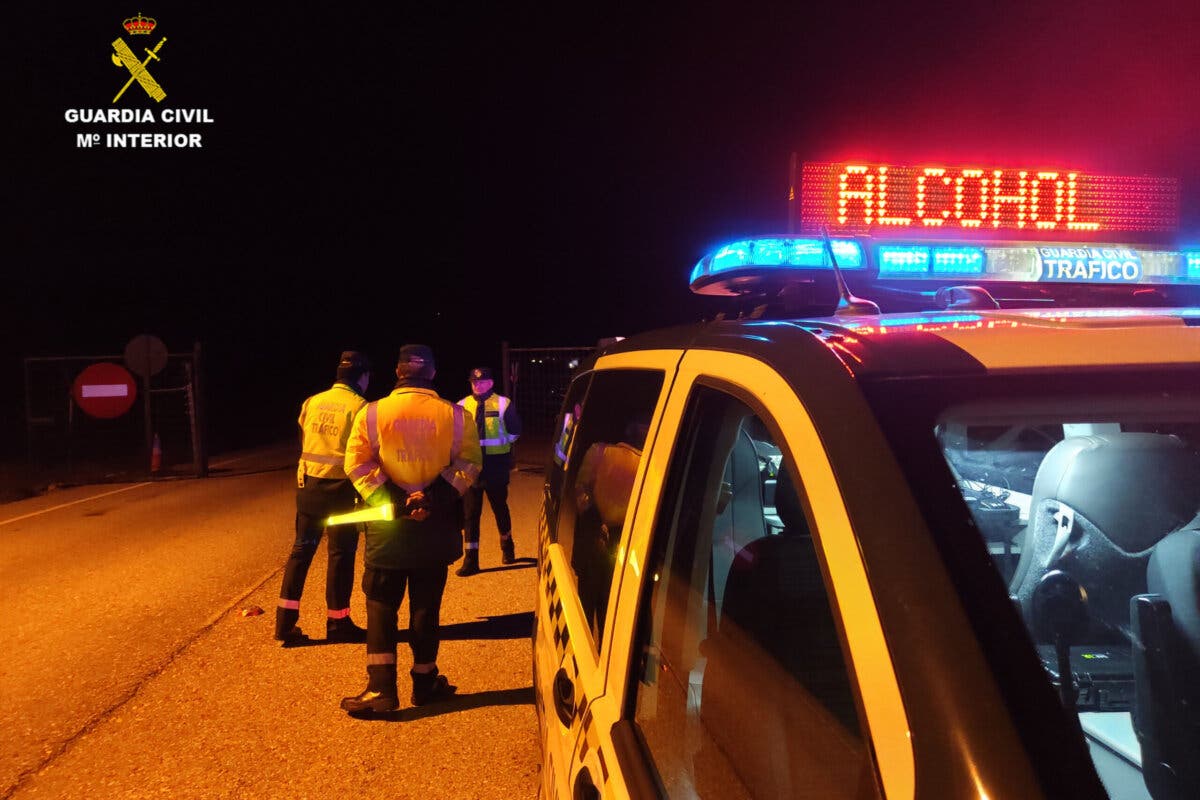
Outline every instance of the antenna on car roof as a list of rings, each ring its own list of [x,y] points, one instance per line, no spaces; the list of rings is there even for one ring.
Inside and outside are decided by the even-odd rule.
[[[872,301],[856,297],[851,293],[838,264],[826,226],[822,226],[821,230],[824,246],[830,260],[839,295],[837,307],[833,316],[880,315],[880,309],[878,305]]]

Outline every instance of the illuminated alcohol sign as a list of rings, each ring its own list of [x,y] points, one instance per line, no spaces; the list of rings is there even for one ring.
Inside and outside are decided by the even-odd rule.
[[[957,237],[1086,239],[1115,232],[1168,233],[1178,228],[1179,190],[1176,179],[1135,176],[1098,175],[1073,169],[926,165],[908,166],[854,162],[804,163],[801,177],[800,206],[801,231],[813,234],[824,229],[835,235],[897,233]]]

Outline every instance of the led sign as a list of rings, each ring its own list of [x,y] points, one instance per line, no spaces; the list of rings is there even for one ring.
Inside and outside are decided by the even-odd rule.
[[[1175,179],[1101,175],[1061,168],[907,166],[854,162],[804,163],[801,178],[800,207],[801,230],[809,233],[826,229],[833,234],[896,233],[1011,238],[1068,237],[1076,239],[1113,232],[1171,232],[1178,227],[1179,188]]]

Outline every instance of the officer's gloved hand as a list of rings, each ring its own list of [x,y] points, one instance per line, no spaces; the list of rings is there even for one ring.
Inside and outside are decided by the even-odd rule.
[[[429,518],[431,512],[429,499],[423,491],[418,491],[408,494],[405,500],[403,514],[408,517],[416,521],[423,521]]]

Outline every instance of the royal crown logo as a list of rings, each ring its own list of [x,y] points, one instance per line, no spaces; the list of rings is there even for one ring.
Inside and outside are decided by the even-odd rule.
[[[133,17],[125,19],[122,24],[129,34],[134,35],[148,35],[153,31],[157,24],[156,19],[143,16],[139,10],[137,15]]]

